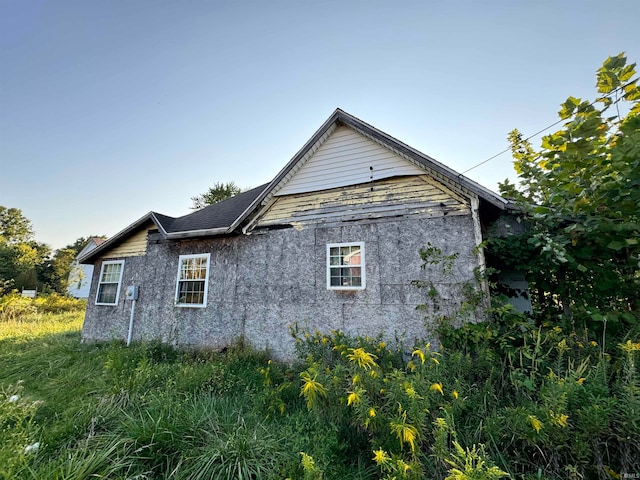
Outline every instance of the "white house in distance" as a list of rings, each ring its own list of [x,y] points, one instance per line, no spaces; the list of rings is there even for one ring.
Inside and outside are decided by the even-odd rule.
[[[90,289],[93,272],[93,265],[80,264],[77,259],[89,253],[104,242],[106,240],[98,237],[92,237],[85,246],[79,253],[71,264],[71,268],[68,280],[67,292],[70,296],[83,299],[88,298]]]

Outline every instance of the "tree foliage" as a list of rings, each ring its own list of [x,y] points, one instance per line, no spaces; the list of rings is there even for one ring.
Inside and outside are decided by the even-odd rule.
[[[0,243],[13,244],[30,241],[33,237],[33,229],[30,221],[23,215],[21,210],[16,208],[8,208],[0,205]]]
[[[224,183],[222,182],[217,182],[204,193],[193,197],[191,197],[193,204],[191,208],[195,210],[201,209],[209,205],[211,205],[235,196],[243,191],[234,181]]]
[[[493,248],[500,255],[511,260],[512,266],[526,271],[534,294],[534,302],[542,312],[555,315],[559,309],[566,319],[574,322],[578,319],[591,326],[607,321],[623,326],[636,323],[640,306],[640,243],[640,90],[634,64],[628,64],[625,56],[621,54],[607,59],[597,73],[597,98],[593,101],[570,97],[560,106],[559,117],[564,123],[560,130],[543,138],[538,151],[515,130],[509,135],[515,168],[519,176],[519,188],[507,181],[501,184],[502,195],[516,199],[522,209],[522,219],[529,227],[525,235],[495,242]]]
[[[61,294],[66,294],[69,276],[74,259],[92,237],[80,237],[73,243],[53,252],[48,245],[35,241],[31,222],[22,213],[21,209],[0,206],[0,296],[13,290],[36,289],[41,292],[55,292]]]

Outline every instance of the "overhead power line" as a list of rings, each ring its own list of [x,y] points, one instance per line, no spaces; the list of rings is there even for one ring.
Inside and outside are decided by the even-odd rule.
[[[461,176],[472,170],[490,161],[511,150],[511,147],[509,147],[496,154],[460,173]],[[595,100],[588,105],[588,107],[592,106],[603,98],[608,97],[614,94],[632,84],[636,82],[639,79],[637,78],[625,84],[620,86],[611,92]],[[561,119],[532,134],[523,140],[525,142],[535,137],[549,129],[561,123],[567,119]],[[579,111],[575,113],[581,113]]]

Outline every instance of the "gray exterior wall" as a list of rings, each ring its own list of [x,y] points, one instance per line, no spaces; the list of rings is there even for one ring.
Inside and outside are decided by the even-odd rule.
[[[426,339],[429,333],[425,326],[425,311],[416,311],[416,305],[427,303],[426,292],[411,285],[413,279],[433,281],[444,299],[455,303],[457,284],[472,280],[479,259],[475,253],[474,225],[471,215],[460,215],[432,217],[414,215],[363,223],[352,223],[332,226],[312,225],[299,229],[292,228],[266,231],[254,231],[252,235],[200,240],[166,241],[157,234],[150,234],[146,255],[125,258],[121,295],[117,306],[94,305],[101,260],[96,263],[83,331],[83,340],[127,339],[131,302],[124,299],[125,286],[136,285],[140,288],[134,315],[133,340],[156,339],[173,344],[221,349],[241,336],[255,347],[269,349],[277,359],[293,359],[296,352],[288,328],[295,323],[312,331],[340,330],[348,333],[374,336],[381,332],[390,339],[401,337],[407,348],[412,347],[415,338]],[[365,241],[366,289],[359,291],[336,291],[326,289],[326,244],[331,243]],[[179,254],[211,253],[207,308],[174,307]],[[438,268],[421,269],[419,251],[429,242],[442,249],[444,254],[460,253],[451,276],[443,277]]]

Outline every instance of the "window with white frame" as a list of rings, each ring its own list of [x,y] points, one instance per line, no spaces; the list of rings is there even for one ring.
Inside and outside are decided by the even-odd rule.
[[[354,242],[352,243],[343,243],[327,244],[327,288],[338,290],[359,290],[364,289],[366,284],[365,277],[365,257],[364,242]]]
[[[176,292],[176,305],[183,307],[206,307],[208,286],[210,254],[181,255],[179,259]]]
[[[102,264],[99,279],[96,297],[95,305],[116,305],[118,302],[121,288],[122,278],[124,267],[124,260],[120,260],[116,261],[104,261]]]

